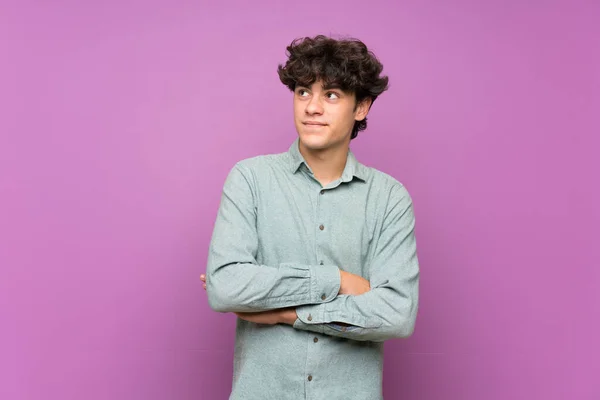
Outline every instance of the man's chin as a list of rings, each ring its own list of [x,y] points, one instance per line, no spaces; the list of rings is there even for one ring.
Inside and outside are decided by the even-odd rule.
[[[301,145],[307,149],[312,150],[322,150],[327,148],[329,144],[326,138],[321,136],[316,135],[312,135],[300,134],[299,138]]]

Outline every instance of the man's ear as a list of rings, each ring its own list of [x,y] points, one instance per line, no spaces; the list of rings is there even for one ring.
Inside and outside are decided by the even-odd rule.
[[[367,97],[358,104],[357,103],[355,118],[356,121],[361,121],[365,119],[366,118],[372,104],[372,99],[369,97]]]

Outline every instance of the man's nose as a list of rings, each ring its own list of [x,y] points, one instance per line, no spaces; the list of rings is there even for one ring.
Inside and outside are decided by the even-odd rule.
[[[320,114],[323,112],[323,108],[319,96],[313,96],[309,101],[306,108],[306,113],[310,115],[315,114]]]

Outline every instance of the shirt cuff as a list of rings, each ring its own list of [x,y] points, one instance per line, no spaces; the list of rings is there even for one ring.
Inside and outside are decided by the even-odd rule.
[[[340,290],[341,280],[340,271],[337,266],[327,265],[320,265],[310,267],[311,281],[311,303],[316,304],[323,303],[331,301],[336,298]]]
[[[293,328],[301,330],[310,331],[323,334],[325,331],[325,324],[308,324],[304,322],[299,318],[298,317],[293,325]]]
[[[325,333],[327,327],[340,332],[350,332],[361,327],[358,326],[351,325],[349,326],[345,326],[339,325],[333,322],[326,322],[324,318],[326,305],[308,305],[302,306],[296,308],[297,319],[293,325],[294,328],[313,331],[321,333]]]
[[[296,308],[297,317],[297,322],[300,322],[306,325],[310,325],[321,324],[325,322],[324,316],[325,312],[325,304],[318,304],[316,305],[308,305],[300,306]]]
[[[296,307],[297,319],[305,325],[326,324],[340,322],[361,328],[377,328],[382,325],[381,321],[373,317],[368,317],[356,312],[339,310],[340,304],[336,303],[348,295],[342,295],[336,302],[317,304],[313,304]]]
[[[332,322],[332,323],[327,324],[327,326],[339,332],[345,332],[349,331],[350,332],[359,328],[358,326],[351,325],[347,326],[343,326]]]

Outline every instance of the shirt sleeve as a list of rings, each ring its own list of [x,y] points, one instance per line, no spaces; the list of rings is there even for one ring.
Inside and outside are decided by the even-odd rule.
[[[207,269],[207,292],[209,304],[213,310],[221,312],[254,312],[312,304],[323,304],[333,300],[338,294],[340,287],[340,272],[337,266],[317,266],[294,263],[284,263],[277,265],[261,265],[257,263],[258,238],[256,224],[255,190],[249,172],[238,163],[230,172],[225,182],[209,250]]]
[[[382,341],[393,338],[410,336],[414,330],[418,305],[418,293],[419,269],[414,231],[415,223],[412,201],[404,186],[398,185],[392,190],[382,225],[376,250],[371,264],[370,291],[358,296],[340,295],[332,301],[325,304],[307,305],[296,308],[298,317],[293,328],[356,340],[369,341]],[[340,322],[350,326],[339,326]]]

